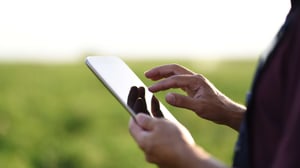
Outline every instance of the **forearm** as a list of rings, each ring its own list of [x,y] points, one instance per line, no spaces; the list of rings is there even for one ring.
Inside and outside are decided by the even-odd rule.
[[[190,161],[191,165],[188,166],[188,168],[225,168],[226,166],[219,161],[214,158],[207,153],[201,148],[197,146],[195,146],[191,153],[191,159],[195,160],[194,161]]]
[[[230,119],[228,120],[229,122],[228,121],[228,126],[236,130],[237,131],[239,131],[241,123],[243,119],[246,109],[246,107],[238,104],[237,104],[236,103],[232,109]]]
[[[244,115],[246,111],[246,107],[242,105],[237,103],[226,97],[225,96],[223,100],[224,102],[224,114],[226,114],[226,116],[224,120],[221,124],[226,125],[236,130],[237,131],[239,131],[241,123],[243,119]]]
[[[176,160],[172,160],[173,164],[169,164],[169,166],[159,165],[157,165],[161,168],[206,168],[226,168],[226,166],[219,161],[212,157],[200,147],[195,145],[196,146],[190,146],[184,149],[182,149],[181,155]]]

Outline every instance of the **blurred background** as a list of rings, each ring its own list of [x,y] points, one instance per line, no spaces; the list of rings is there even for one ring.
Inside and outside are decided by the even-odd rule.
[[[196,72],[203,74],[215,84],[220,90],[233,99],[243,104],[245,95],[250,87],[257,60],[266,48],[283,22],[290,7],[289,0],[254,0],[250,1],[228,0],[154,0],[150,1],[140,0],[53,0],[49,1],[27,0],[13,0],[7,1],[1,0],[0,5],[0,167],[15,168],[84,168],[137,167],[156,167],[145,161],[143,154],[130,136],[127,128],[129,117],[127,113],[102,85],[83,63],[87,55],[115,55],[124,59],[148,86],[152,83],[143,77],[144,71],[161,64],[174,63],[182,64]],[[190,111],[167,106],[173,113],[191,132],[197,142],[219,159],[230,166],[237,133],[228,128],[200,119]],[[168,92],[163,92],[156,95],[165,104],[164,95]]]
[[[150,57],[151,59],[155,57],[201,58],[216,57],[257,57],[268,44],[284,20],[290,5],[288,0],[258,0],[248,1],[228,0],[224,1],[194,0],[154,0],[150,1],[140,0],[84,0],[56,0],[48,1],[28,0],[24,1],[18,0],[1,1],[0,8],[1,29],[0,34],[0,60],[6,60],[46,62],[51,61],[57,62],[66,61],[73,61],[88,53],[138,58]]]

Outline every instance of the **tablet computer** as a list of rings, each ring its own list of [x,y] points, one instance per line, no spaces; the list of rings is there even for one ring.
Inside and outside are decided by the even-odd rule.
[[[147,87],[141,80],[124,61],[120,58],[116,56],[88,56],[86,59],[86,64],[90,69],[102,83],[112,94],[129,113],[134,119],[136,114],[127,104],[127,100],[129,92],[132,86],[143,87],[145,88],[145,96],[147,107],[147,109],[150,113],[151,109],[151,99],[154,94],[148,91]],[[159,102],[161,111],[164,117],[165,118],[171,121],[178,122],[175,118],[167,109],[161,102]]]

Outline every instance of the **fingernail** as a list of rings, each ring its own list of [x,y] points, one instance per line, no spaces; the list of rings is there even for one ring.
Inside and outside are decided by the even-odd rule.
[[[148,89],[150,92],[153,92],[153,86],[149,86]]]
[[[175,96],[171,93],[168,93],[166,96],[166,101],[171,104],[175,104],[176,98],[175,100]]]
[[[149,77],[150,72],[149,74],[150,71],[145,71],[144,74],[146,77]]]

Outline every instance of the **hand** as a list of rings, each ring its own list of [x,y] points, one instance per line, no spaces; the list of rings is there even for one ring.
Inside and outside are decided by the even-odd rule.
[[[132,86],[129,93],[127,100],[127,105],[132,108],[136,115],[137,114],[142,113],[151,116],[153,116],[157,118],[164,118],[164,116],[160,109],[159,101],[157,100],[155,96],[152,96],[151,103],[151,114],[147,109],[147,107],[145,97],[145,89],[146,88],[142,87],[137,88],[136,86]],[[185,137],[189,138],[190,143],[191,142],[194,142],[194,140],[189,131],[180,123],[176,120],[172,120],[177,126],[181,128],[182,132],[184,132],[185,136]]]
[[[136,141],[140,148],[144,151],[146,159],[148,162],[157,164],[160,168],[193,168],[204,167],[208,168],[213,167],[225,167],[214,159],[209,156],[201,147],[195,145],[194,141],[190,139],[190,137],[186,135],[186,129],[182,126],[181,126],[162,118],[152,118],[144,114],[137,114],[135,123],[133,119],[130,120],[129,126],[130,132],[133,137]]]
[[[190,142],[183,134],[179,127],[169,121],[162,119],[151,118],[143,114],[139,114],[136,116],[137,122],[136,124],[131,118],[129,127],[131,134],[138,144],[140,148],[144,151],[147,161],[158,165],[161,167],[175,167],[180,165],[185,161],[181,159],[185,152],[183,149],[186,147],[194,145],[194,142]]]
[[[206,79],[203,75],[197,74],[181,66],[174,64],[165,65],[154,68],[145,73],[145,76],[155,81],[160,80],[160,81],[149,87],[149,91],[156,92],[173,88],[180,88],[187,93],[187,96],[179,94],[174,93],[170,93],[166,95],[166,101],[170,104],[174,106],[188,109],[194,111],[197,115],[201,117],[217,123],[226,125],[238,130],[245,111],[245,107],[234,102],[227,97],[218,90],[210,81]]]

